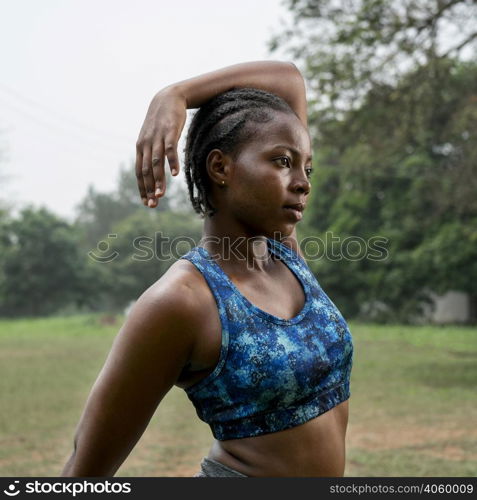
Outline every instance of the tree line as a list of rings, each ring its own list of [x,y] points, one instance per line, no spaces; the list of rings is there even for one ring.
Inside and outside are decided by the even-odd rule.
[[[153,211],[141,205],[137,190],[134,170],[132,166],[120,171],[116,189],[111,193],[97,192],[92,186],[77,208],[77,216],[72,224],[44,208],[27,207],[15,218],[9,218],[7,210],[0,214],[0,315],[5,317],[34,316],[82,311],[106,311],[119,312],[162,275],[178,256],[188,250],[187,246],[177,249],[165,245],[155,246],[158,238],[178,238],[198,242],[201,234],[201,222],[188,210],[171,208],[171,201],[163,199],[159,208]],[[178,191],[176,198],[182,199],[185,193]]]

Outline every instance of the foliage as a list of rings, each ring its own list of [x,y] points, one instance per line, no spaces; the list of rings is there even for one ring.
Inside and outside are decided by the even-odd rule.
[[[108,247],[102,252],[96,248],[94,255],[90,252],[91,264],[102,275],[103,289],[103,299],[106,309],[122,309],[131,301],[136,299],[141,293],[151,285],[181,256],[197,244],[201,236],[201,220],[194,214],[165,211],[144,213],[143,211],[138,211],[118,223],[111,229],[113,237],[108,239]]]
[[[95,248],[98,243],[111,231],[112,226],[121,220],[129,216],[138,210],[147,211],[148,209],[142,205],[140,200],[133,168],[129,169],[122,168],[119,173],[116,189],[112,192],[99,192],[92,186],[89,187],[87,194],[78,206],[76,222],[78,229],[82,235],[82,239],[85,249]],[[159,205],[158,210],[168,210],[168,202],[165,198],[164,202]]]
[[[166,173],[167,195],[159,200],[158,207],[152,210],[141,204],[133,166],[120,170],[116,188],[111,192],[98,192],[91,187],[87,195],[78,207],[76,226],[82,236],[81,245],[84,256],[88,256],[88,266],[92,269],[95,276],[95,309],[108,309],[120,310],[137,297],[164,273],[178,256],[158,255],[155,251],[153,242],[157,232],[161,232],[165,238],[184,237],[190,236],[197,242],[200,237],[199,221],[185,200],[185,189],[181,188],[170,175]]]
[[[32,316],[51,313],[71,302],[81,304],[88,303],[90,276],[78,249],[77,236],[71,226],[44,208],[39,209],[27,208],[20,213],[19,217],[8,222],[3,228],[3,248],[1,266],[0,313],[5,316]]]
[[[354,235],[368,242],[377,235],[387,240],[387,255],[381,260],[368,259],[312,262],[311,266],[322,278],[348,314],[358,314],[362,303],[373,302],[380,308],[385,304],[388,318],[407,320],[418,314],[427,300],[427,291],[445,292],[450,289],[474,293],[477,274],[477,203],[475,197],[477,190],[477,155],[474,147],[477,121],[477,64],[444,61],[441,91],[418,99],[404,93],[400,87],[385,87],[371,91],[361,109],[348,113],[345,120],[333,120],[321,123],[324,140],[318,155],[319,167],[313,180],[314,190],[306,220],[306,234],[324,234],[329,231],[343,239]],[[409,123],[411,112],[415,118]]]
[[[474,0],[290,0],[286,0],[286,4],[293,16],[292,25],[283,30],[270,41],[271,51],[283,46],[297,60],[301,61],[314,100],[313,107],[320,109],[321,113],[329,112],[335,114],[341,110],[356,109],[370,90],[383,85],[396,85],[404,75],[420,66],[427,67],[432,71],[431,61],[452,58],[460,58],[470,48],[475,48],[477,40],[475,25],[477,6]]]
[[[92,187],[79,207],[77,220],[72,225],[44,209],[27,208],[17,218],[9,218],[6,210],[0,211],[0,316],[36,316],[81,309],[94,310],[116,310],[121,309],[136,298],[165,272],[172,263],[201,238],[200,220],[189,210],[172,212],[168,198],[161,199],[158,209],[152,210],[142,206],[138,194],[134,172],[122,169],[120,173],[116,190],[111,193],[96,192]],[[156,238],[160,233],[163,238],[189,238],[189,244],[178,246],[172,255],[164,246],[157,252],[154,247]]]

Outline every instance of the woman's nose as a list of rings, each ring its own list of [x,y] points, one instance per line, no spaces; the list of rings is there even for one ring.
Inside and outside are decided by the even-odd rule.
[[[292,182],[292,190],[295,192],[303,193],[306,195],[308,194],[311,188],[311,185],[309,180],[304,173],[302,175],[294,178]]]

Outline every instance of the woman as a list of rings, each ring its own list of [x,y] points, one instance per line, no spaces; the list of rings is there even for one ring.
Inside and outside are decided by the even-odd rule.
[[[62,472],[66,476],[113,476],[135,445],[164,395],[175,385],[186,390],[200,418],[209,423],[215,439],[196,477],[219,476],[274,477],[343,476],[345,464],[345,438],[348,416],[349,380],[352,362],[352,339],[345,321],[319,285],[306,264],[297,243],[295,227],[300,220],[310,192],[311,146],[307,129],[305,87],[301,75],[293,64],[276,62],[258,62],[235,65],[167,87],[153,98],[138,140],[136,170],[143,203],[153,208],[165,193],[164,160],[166,156],[173,175],[180,171],[176,150],[188,108],[199,108],[189,128],[184,165],[193,208],[205,217],[201,243],[176,262],[140,297],[116,338],[106,362],[92,390],[76,432],[74,452]]]

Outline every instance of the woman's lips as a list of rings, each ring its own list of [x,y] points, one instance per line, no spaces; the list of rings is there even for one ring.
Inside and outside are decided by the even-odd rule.
[[[289,207],[283,207],[283,208],[289,215],[289,216],[293,218],[297,221],[301,220],[303,216],[303,210],[297,209],[299,208]]]

